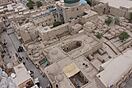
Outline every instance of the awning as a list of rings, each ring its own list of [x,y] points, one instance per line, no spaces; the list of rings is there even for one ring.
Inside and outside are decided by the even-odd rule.
[[[63,68],[63,71],[68,78],[73,76],[79,72],[80,72],[80,70],[76,65],[75,63],[72,63]]]

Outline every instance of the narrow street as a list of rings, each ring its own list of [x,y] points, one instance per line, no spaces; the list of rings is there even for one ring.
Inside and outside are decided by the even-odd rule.
[[[8,47],[4,50],[6,50],[5,58],[4,56],[4,62],[7,64],[12,62],[12,59],[11,59],[16,52],[18,55],[18,56],[23,57],[25,58],[21,60],[23,61],[22,62],[26,63],[25,64],[25,68],[26,66],[27,70],[33,71],[34,73],[34,78],[39,78],[40,84],[41,87],[42,85],[42,88],[46,88],[46,87],[49,83],[48,79],[46,78],[48,77],[43,77],[40,70],[35,67],[35,66],[29,58],[27,61],[26,57],[28,57],[26,52],[24,52],[18,53],[17,50],[20,45],[21,47],[21,44],[19,40],[17,38],[15,34],[13,29],[11,28],[7,28],[7,31],[6,31],[1,34],[1,38],[2,42],[6,41],[7,45],[5,46]]]

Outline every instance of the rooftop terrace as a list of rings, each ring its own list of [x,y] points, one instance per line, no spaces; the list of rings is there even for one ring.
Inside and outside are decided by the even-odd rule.
[[[129,8],[127,9],[132,8],[132,0],[99,0],[99,1],[104,3],[108,3],[110,7],[111,6],[117,8],[124,7],[125,8]]]

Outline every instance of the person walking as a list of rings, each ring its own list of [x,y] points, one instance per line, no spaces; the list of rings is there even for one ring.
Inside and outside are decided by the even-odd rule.
[[[18,57],[18,55],[19,54],[15,53],[16,57]]]
[[[27,62],[23,62],[24,66],[26,63]]]
[[[29,60],[27,56],[26,59],[27,60]]]

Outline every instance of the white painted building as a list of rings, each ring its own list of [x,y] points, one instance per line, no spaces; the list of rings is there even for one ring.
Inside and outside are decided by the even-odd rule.
[[[132,1],[130,0],[93,0],[96,2],[102,4],[99,6],[98,4],[96,7],[96,11],[100,13],[101,13],[101,10],[104,14],[104,12],[108,12],[112,15],[117,16],[129,18],[129,13],[132,12]],[[102,5],[103,2],[104,5]]]
[[[31,77],[29,73],[25,67],[23,63],[20,64],[14,67],[15,75],[13,79],[13,80],[17,85],[19,88],[23,88],[27,86],[27,83],[33,83],[32,77]]]
[[[121,55],[114,59],[110,60],[107,62],[103,64],[102,65],[102,69],[103,69],[100,73],[96,75],[97,77],[97,82],[99,86],[99,88],[118,88],[118,87],[120,88],[122,86],[122,82],[126,80],[126,79],[130,77],[132,66],[132,57],[131,53],[132,55],[132,50],[129,50],[126,52],[122,55]]]

